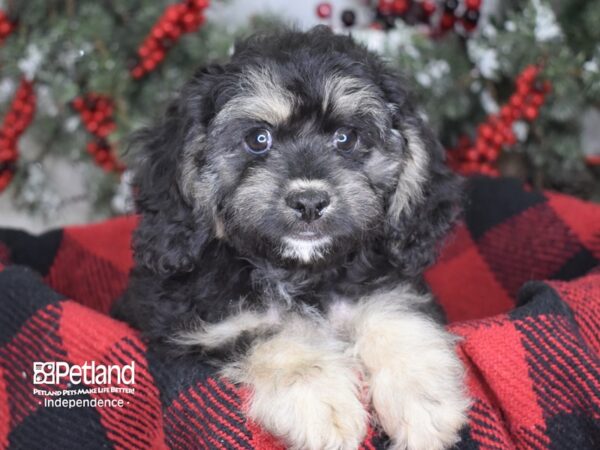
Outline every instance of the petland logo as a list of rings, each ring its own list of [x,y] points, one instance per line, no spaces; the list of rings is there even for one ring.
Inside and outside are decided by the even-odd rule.
[[[40,384],[51,385],[66,383],[70,385],[78,385],[82,383],[86,385],[109,385],[113,384],[122,385],[131,385],[135,384],[135,362],[133,361],[128,365],[109,365],[97,364],[93,361],[80,365],[70,364],[66,362],[55,361],[57,362],[33,362],[33,384],[38,385]]]

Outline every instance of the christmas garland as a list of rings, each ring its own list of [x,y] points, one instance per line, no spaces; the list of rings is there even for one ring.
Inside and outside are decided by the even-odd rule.
[[[182,34],[196,31],[205,22],[204,11],[209,5],[209,0],[186,0],[168,6],[137,50],[138,61],[130,71],[132,78],[139,79],[155,70],[164,59],[168,50],[178,41]],[[114,103],[109,96],[93,92],[81,95],[71,102],[71,106],[79,115],[85,128],[94,137],[87,145],[87,150],[93,158],[96,164],[106,171],[121,173],[126,168],[117,158],[114,146],[106,138],[117,128],[113,117]],[[0,193],[8,186],[14,176],[18,156],[17,141],[32,121],[35,110],[35,95],[32,82],[23,78],[0,130]],[[10,20],[6,12],[0,10],[0,44],[16,29],[16,20]]]
[[[2,44],[5,39],[13,32],[15,28],[15,24],[9,19],[7,15],[4,11],[0,10],[0,44]]]
[[[88,132],[94,136],[93,141],[89,142],[87,146],[87,150],[92,156],[97,164],[107,172],[114,171],[119,173],[124,171],[125,167],[116,157],[114,149],[107,140],[108,135],[115,130],[116,126],[113,116],[114,107],[112,99],[108,96],[96,93],[90,93],[76,98],[72,102],[72,107],[78,112],[83,123]]]
[[[19,138],[24,132],[31,122],[35,113],[36,105],[36,98],[31,81],[23,78],[21,81],[9,108],[0,127],[0,192],[6,188],[12,179],[16,170],[16,162],[18,158],[18,152],[17,143]]]
[[[209,0],[186,0],[167,7],[162,15],[155,24],[138,49],[137,53],[139,61],[131,70],[131,74],[133,78],[138,79],[155,70],[158,65],[165,59],[167,51],[178,41],[182,34],[194,32],[205,22],[204,10],[209,6]]]
[[[482,0],[446,0],[439,2],[432,0],[379,0],[371,1],[367,0],[367,3],[372,5],[374,12],[373,28],[382,29],[390,29],[395,27],[396,20],[400,19],[410,24],[415,24],[419,23],[428,26],[430,36],[440,36],[451,30],[461,34],[467,35],[476,29],[479,19]],[[331,19],[333,11],[331,3],[327,2],[317,4],[316,11],[317,16],[325,21]],[[355,26],[356,14],[353,9],[343,9],[340,18],[341,22],[347,27]]]
[[[484,123],[480,124],[474,137],[463,136],[456,147],[448,150],[449,162],[454,169],[464,174],[475,173],[498,175],[497,161],[503,149],[516,143],[513,127],[516,121],[534,121],[550,89],[549,84],[539,82],[540,67],[530,65],[516,78],[516,90],[505,105],[501,107],[498,114],[490,115]],[[140,79],[156,69],[183,34],[196,31],[205,21],[204,11],[209,5],[208,0],[184,0],[167,7],[137,49],[137,60],[129,72],[134,79]],[[411,14],[415,14],[430,25],[435,32],[446,32],[460,21],[463,30],[472,31],[478,19],[482,0],[449,0],[439,3],[432,1],[380,0],[376,3],[378,17],[399,17],[409,21]],[[108,96],[91,91],[76,98],[71,103],[92,139],[87,145],[87,150],[92,156],[96,164],[105,170],[120,173],[126,168],[117,158],[114,147],[107,138],[117,128],[113,117],[114,103]],[[8,185],[14,176],[18,156],[17,141],[32,120],[35,109],[35,96],[32,82],[23,79],[0,130],[0,192]],[[0,44],[15,28],[17,20],[10,20],[6,13],[0,11]],[[322,3],[317,6],[317,14],[323,18],[331,17],[332,8],[330,3]],[[354,22],[354,15],[345,10],[341,18],[348,27]],[[435,23],[430,19],[435,15]]]
[[[516,141],[513,127],[516,122],[522,120],[532,122],[538,117],[539,111],[545,100],[545,96],[550,92],[551,86],[549,82],[543,82],[539,81],[540,67],[531,64],[523,70],[516,79],[516,89],[507,102],[500,108],[499,113],[488,116],[485,122],[478,126],[474,141],[467,136],[462,137],[457,148],[448,151],[450,165],[457,171],[464,174],[479,173],[494,176],[500,175],[496,164],[503,148],[514,145]]]

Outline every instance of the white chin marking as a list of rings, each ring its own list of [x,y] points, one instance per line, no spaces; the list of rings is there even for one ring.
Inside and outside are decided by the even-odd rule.
[[[316,239],[302,239],[291,237],[283,237],[283,243],[282,256],[286,258],[299,260],[306,263],[322,258],[325,254],[328,246],[331,242],[331,238],[327,237],[324,237]]]

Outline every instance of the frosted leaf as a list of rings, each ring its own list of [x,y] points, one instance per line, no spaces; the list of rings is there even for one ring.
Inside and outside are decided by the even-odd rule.
[[[415,77],[417,81],[420,85],[424,87],[428,87],[433,86],[434,82],[438,82],[442,81],[444,77],[450,74],[450,67],[447,61],[443,60],[433,60],[428,62],[421,72],[418,72]]]
[[[425,72],[418,72],[415,77],[417,82],[422,86],[425,87],[430,87],[432,83],[432,80],[429,74]]]
[[[470,58],[484,78],[489,79],[496,79],[500,66],[498,58],[498,54],[496,50],[492,48],[488,48],[482,45],[478,42],[474,40],[467,41],[467,50]]]
[[[496,114],[499,110],[499,106],[495,99],[492,96],[488,90],[481,91],[480,98],[481,104],[483,108],[487,114]]]
[[[598,73],[600,72],[600,68],[597,59],[593,59],[588,61],[583,64],[583,69],[588,72],[593,73]]]
[[[38,46],[32,43],[28,45],[25,52],[25,56],[18,62],[18,67],[23,73],[26,79],[32,80],[35,76],[44,59],[44,55]]]
[[[497,31],[495,27],[490,23],[487,23],[483,26],[482,33],[484,37],[492,39],[497,37]]]
[[[513,133],[514,131],[515,136],[519,142],[523,142],[526,141],[529,133],[529,127],[527,123],[523,121],[517,121],[513,123],[512,127]]]
[[[16,85],[15,81],[9,78],[4,78],[0,83],[0,102],[4,103],[13,97],[16,89]]]
[[[513,21],[509,20],[504,24],[504,26],[506,31],[510,32],[514,32],[517,30],[517,26],[516,25]]]
[[[80,118],[76,116],[72,116],[65,120],[64,124],[64,128],[66,132],[72,133],[76,131],[80,124]]]
[[[132,171],[128,170],[122,174],[120,183],[117,188],[116,192],[111,201],[112,210],[120,214],[130,213],[134,211],[132,186],[133,176]]]
[[[396,54],[401,52],[414,59],[416,59],[421,55],[414,43],[414,39],[417,34],[414,27],[410,27],[405,25],[399,21],[394,29],[384,33],[379,30],[371,29],[364,29],[354,30],[352,34],[353,38],[365,45],[371,50],[383,54],[389,53]]]
[[[563,34],[561,29],[557,22],[554,12],[548,4],[539,0],[532,0],[532,4],[535,12],[535,26],[534,31],[535,39],[539,42],[546,42],[561,38]]]
[[[50,117],[55,117],[59,114],[59,109],[52,95],[51,89],[47,86],[42,86],[37,89],[37,103],[39,111],[46,115]]]

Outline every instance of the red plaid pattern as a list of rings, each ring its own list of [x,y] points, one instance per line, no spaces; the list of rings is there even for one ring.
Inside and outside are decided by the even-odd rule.
[[[0,230],[0,448],[145,448],[283,449],[282,445],[243,415],[247,392],[215,377],[211,369],[198,360],[166,365],[133,330],[105,315],[113,301],[124,291],[131,265],[130,236],[137,219],[125,217],[94,225],[67,228],[36,237],[12,230]],[[470,181],[465,220],[449,239],[438,262],[425,276],[451,320],[450,330],[462,337],[457,350],[467,366],[467,384],[474,400],[462,441],[456,446],[461,449],[600,448],[600,207],[564,195],[524,191],[515,181],[478,178]],[[41,398],[32,394],[32,362],[57,360],[79,365],[89,361],[106,364],[136,364],[136,393],[80,394],[72,398],[119,398],[125,401],[123,408],[53,408],[40,405]],[[385,438],[370,430],[362,449],[384,449]],[[41,385],[42,389],[76,389],[67,386]]]

